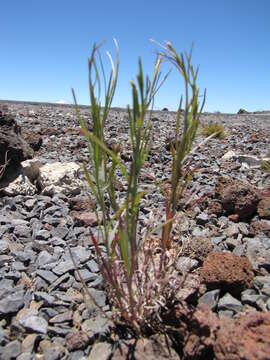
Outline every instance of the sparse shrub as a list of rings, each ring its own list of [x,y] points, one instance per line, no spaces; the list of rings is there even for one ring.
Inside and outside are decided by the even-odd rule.
[[[175,276],[173,265],[175,258],[170,251],[170,236],[177,203],[183,192],[187,181],[187,171],[185,164],[198,128],[199,118],[204,104],[205,96],[201,108],[198,103],[199,91],[196,85],[198,70],[194,70],[191,64],[191,55],[178,55],[170,43],[166,42],[162,52],[158,54],[152,78],[144,77],[142,64],[140,58],[137,82],[131,81],[133,107],[128,109],[129,133],[129,142],[131,146],[132,158],[129,168],[123,163],[118,155],[119,149],[119,144],[115,145],[113,149],[107,148],[104,133],[104,127],[107,120],[117,83],[119,62],[118,47],[116,42],[116,64],[108,53],[112,69],[107,82],[102,59],[99,52],[100,46],[94,45],[89,62],[89,86],[93,127],[91,132],[79,112],[74,91],[73,92],[76,110],[85,138],[87,139],[90,157],[90,169],[84,163],[84,172],[91,191],[99,207],[95,209],[97,218],[99,210],[102,215],[99,221],[99,230],[97,238],[90,230],[90,235],[98,257],[100,268],[114,313],[139,333],[152,326],[151,321],[175,290],[173,276]],[[147,190],[142,190],[139,181],[139,175],[150,150],[151,142],[151,110],[154,98],[167,75],[160,81],[160,67],[163,59],[169,60],[183,76],[186,89],[186,97],[180,101],[176,123],[175,147],[171,147],[173,162],[171,178],[171,192],[167,199],[166,206],[166,222],[160,226],[163,230],[162,238],[153,237],[150,230],[145,239],[138,235],[139,204],[142,197],[146,194]],[[124,199],[121,203],[116,195],[114,184],[119,175],[125,183],[127,188]],[[104,109],[96,93],[96,86],[100,91],[101,85],[101,73],[104,80],[105,96]],[[100,243],[105,244],[106,250],[105,254],[101,248]],[[182,124],[183,132],[180,138],[180,128]],[[182,103],[186,104],[182,110]],[[191,94],[189,99],[189,90]]]
[[[206,123],[201,125],[201,133],[205,136],[210,136],[221,139],[225,138],[226,134],[225,133],[224,125],[220,123],[214,122],[216,123]]]

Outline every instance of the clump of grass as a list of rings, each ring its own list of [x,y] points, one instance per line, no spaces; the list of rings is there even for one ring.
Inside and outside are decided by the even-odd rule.
[[[201,133],[205,136],[209,137],[210,136],[221,139],[224,139],[226,135],[225,132],[225,130],[223,124],[215,122],[216,123],[206,123],[201,125]]]
[[[205,102],[206,93],[204,91],[203,99],[201,105],[199,103],[199,89],[197,85],[198,68],[194,68],[191,63],[192,53],[192,47],[189,54],[177,53],[170,42],[165,42],[165,46],[160,45],[163,50],[160,54],[167,60],[174,65],[177,70],[184,81],[185,91],[185,97],[181,96],[179,107],[177,112],[175,138],[171,144],[172,164],[172,170],[170,182],[170,190],[167,196],[166,207],[166,223],[163,228],[162,237],[163,248],[168,249],[171,245],[171,233],[173,222],[175,216],[178,203],[186,188],[191,178],[190,164],[186,163],[193,144],[199,125],[199,121]],[[182,126],[182,135],[179,134]]]
[[[151,318],[166,301],[174,290],[173,267],[171,266],[175,259],[170,252],[170,235],[177,204],[185,188],[188,178],[186,164],[199,124],[199,119],[204,103],[199,107],[199,91],[196,84],[198,72],[191,64],[191,54],[178,54],[170,43],[166,42],[162,52],[157,55],[152,78],[144,77],[142,63],[139,58],[137,81],[131,81],[132,99],[132,108],[128,107],[129,135],[132,157],[129,168],[124,164],[118,154],[121,144],[116,144],[111,150],[107,147],[104,131],[117,83],[119,64],[119,53],[116,41],[116,62],[107,52],[111,65],[111,71],[107,80],[100,52],[100,45],[94,45],[89,62],[89,86],[93,129],[90,131],[80,114],[74,91],[73,92],[76,110],[83,133],[88,143],[90,168],[87,164],[83,165],[86,179],[98,205],[95,210],[97,219],[99,210],[102,215],[99,221],[98,236],[94,235],[90,228],[90,235],[98,257],[103,278],[109,294],[109,298],[116,314],[138,333],[151,326]],[[162,239],[151,237],[153,231],[149,231],[145,240],[138,232],[139,203],[146,193],[139,181],[140,174],[151,148],[151,111],[156,93],[166,79],[167,75],[161,80],[160,66],[165,58],[177,68],[185,83],[185,99],[181,98],[177,114],[175,142],[176,146],[171,148],[173,164],[171,178],[171,193],[166,202],[166,221],[161,226],[163,230]],[[126,184],[126,191],[123,201],[118,199],[114,186],[115,180],[120,176]],[[101,104],[100,93],[102,77],[105,91],[104,108]],[[105,244],[106,252],[102,251],[101,244]],[[180,137],[181,124],[184,131]]]

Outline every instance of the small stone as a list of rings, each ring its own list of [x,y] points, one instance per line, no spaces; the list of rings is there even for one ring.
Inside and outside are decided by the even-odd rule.
[[[48,324],[46,320],[43,318],[39,316],[33,315],[20,320],[20,323],[26,330],[38,333],[45,334],[47,333]]]
[[[43,265],[51,263],[55,261],[56,259],[56,258],[45,250],[41,251],[37,259],[37,265],[38,267],[42,267]]]
[[[22,342],[22,352],[29,353],[31,353],[33,351],[36,341],[39,339],[40,335],[34,334],[30,334],[26,336],[26,337]]]
[[[36,234],[36,240],[47,240],[49,239],[51,235],[49,231],[45,230],[39,230]]]
[[[198,214],[196,218],[198,225],[205,225],[209,220],[208,214],[203,212],[204,213],[200,213],[199,216]]]
[[[92,273],[96,273],[99,272],[99,266],[95,260],[91,260],[86,263],[88,264],[86,264],[89,269]]]
[[[262,293],[263,293],[270,297],[270,284],[269,283],[265,283],[267,284],[264,284],[262,290],[261,289]]]
[[[261,218],[265,219],[270,220],[270,197],[266,197],[262,199],[261,199],[258,204],[257,209],[258,213],[260,217]]]
[[[51,271],[45,270],[38,270],[37,269],[36,274],[39,276],[43,279],[50,284],[51,284],[57,280],[57,276],[52,273]]]
[[[44,303],[44,305],[53,305],[55,302],[55,297],[51,295],[50,295],[45,292],[36,291],[34,294],[36,300],[39,301],[43,301]]]
[[[236,299],[228,293],[227,293],[219,300],[218,305],[218,309],[221,310],[230,310],[228,311],[238,312],[242,310],[243,306],[240,301]]]
[[[24,291],[20,291],[13,294],[7,296],[1,300],[0,301],[0,315],[6,315],[14,313],[17,313],[24,305]]]
[[[198,260],[189,258],[190,257],[181,256],[178,260],[176,265],[177,269],[178,270],[184,273],[190,272],[198,267],[199,263],[199,261]]]
[[[210,309],[214,311],[215,310],[218,303],[219,293],[220,295],[220,290],[218,289],[210,291],[209,291],[202,295],[199,299],[199,304],[203,303],[203,304],[207,305]]]
[[[18,360],[33,360],[33,356],[32,356],[31,352],[25,352],[21,354],[15,359]]]
[[[17,340],[15,340],[9,343],[1,349],[0,347],[0,358],[4,360],[8,360],[17,359],[19,355],[21,352],[21,345],[19,341]]]
[[[90,338],[91,338],[97,335],[100,336],[104,335],[109,331],[110,325],[109,320],[99,314],[96,316],[84,321],[82,324],[82,330],[87,333]]]
[[[70,271],[75,269],[75,267],[72,261],[73,260],[66,260],[68,261],[63,261],[58,264],[53,270],[54,273],[58,275],[62,275]]]
[[[89,356],[88,355],[88,360],[97,360],[95,359],[102,360],[106,360],[110,357],[112,350],[111,344],[103,342],[98,342],[100,343],[95,343],[93,346]]]
[[[225,232],[228,237],[234,237],[234,236],[236,237],[239,233],[239,229],[237,224],[233,224],[235,225],[232,225],[228,228],[227,228]]]
[[[80,276],[82,277],[83,281],[87,283],[90,281],[92,281],[96,279],[97,278],[97,274],[94,274],[90,272],[90,271],[86,269],[79,270],[79,273],[76,271],[75,274],[75,279],[78,281],[82,280],[81,279]],[[79,275],[80,274],[80,275],[79,277]]]
[[[52,342],[48,340],[42,340],[39,345],[39,348],[43,355],[43,360],[59,360],[63,358],[66,353],[66,351],[64,347],[60,344],[56,342]]]
[[[82,331],[77,331],[79,332],[74,332],[67,334],[66,339],[66,344],[69,351],[81,350],[85,349],[88,345],[90,341],[90,340],[86,332]]]
[[[49,322],[54,324],[66,322],[71,322],[72,320],[73,312],[71,311],[67,311],[65,312],[55,316],[49,320]]]

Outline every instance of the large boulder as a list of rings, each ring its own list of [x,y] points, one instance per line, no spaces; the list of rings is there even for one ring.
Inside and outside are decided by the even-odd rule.
[[[9,115],[3,114],[0,110],[0,167],[4,166],[8,160],[6,170],[11,169],[16,169],[20,164],[24,160],[32,158],[34,153],[30,146],[27,143],[21,136],[21,129],[17,124],[14,118]]]

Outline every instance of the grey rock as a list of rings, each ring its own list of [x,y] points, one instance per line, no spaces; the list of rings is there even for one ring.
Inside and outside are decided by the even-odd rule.
[[[54,262],[57,258],[49,253],[45,250],[43,250],[38,256],[37,261],[37,265],[38,267],[42,267],[43,265],[48,264]]]
[[[223,316],[224,317],[232,318],[234,314],[234,312],[229,310],[220,310],[218,313],[220,318],[221,317]]]
[[[241,245],[237,245],[233,250],[233,252],[234,254],[239,256],[243,256],[245,253],[244,247]]]
[[[218,305],[218,310],[227,310],[235,312],[238,312],[242,310],[243,306],[240,301],[236,299],[228,293],[227,293],[219,300]]]
[[[33,355],[29,352],[25,352],[21,354],[17,357],[17,360],[33,360],[35,359]]]
[[[85,360],[83,359],[87,360],[89,358],[84,357],[84,351],[82,350],[76,350],[78,351],[73,351],[70,355],[70,360]]]
[[[71,249],[72,254],[76,263],[83,263],[87,261],[91,256],[91,251],[84,249],[86,248],[82,246],[78,246],[76,247]]]
[[[258,268],[262,261],[263,261],[270,258],[270,238],[269,238],[262,236],[258,236],[256,237],[247,241],[247,246],[246,255],[252,264],[254,268]]]
[[[209,291],[202,295],[199,299],[199,304],[203,303],[204,304],[208,306],[211,310],[215,310],[217,306],[219,297],[220,291],[219,289],[214,289],[216,290]]]
[[[0,347],[0,359],[3,360],[10,360],[15,359],[20,355],[21,351],[21,345],[19,341],[17,340],[15,340],[2,347],[2,350]]]
[[[35,315],[30,315],[32,316],[27,316],[27,317],[20,320],[19,323],[27,330],[37,333],[46,334],[47,332],[48,325],[47,321],[43,318],[39,316]]]
[[[69,233],[69,229],[65,226],[62,226],[61,225],[57,226],[58,227],[52,229],[51,233],[53,237],[58,237],[62,239],[65,239],[68,233]]]
[[[39,230],[39,232],[38,230],[35,236],[37,241],[38,240],[47,240],[49,239],[51,235],[49,231],[45,230]]]
[[[55,297],[51,295],[50,295],[45,292],[36,291],[34,294],[35,297],[37,301],[43,301],[45,306],[48,305],[53,305],[55,302]]]
[[[92,273],[96,273],[99,272],[99,267],[98,263],[94,260],[93,259],[89,261],[86,264],[89,269]]]
[[[89,338],[91,338],[97,335],[101,337],[102,335],[105,336],[105,335],[109,330],[111,325],[109,321],[104,317],[100,314],[96,316],[84,321],[82,324],[82,330],[86,332],[88,334]]]
[[[197,268],[199,264],[199,262],[198,260],[183,256],[180,256],[178,260],[176,266],[177,270],[181,271],[185,273],[189,272]]]
[[[75,275],[75,279],[78,281],[82,280],[80,278],[80,277],[81,276],[84,282],[88,283],[89,281],[93,281],[97,279],[97,274],[91,273],[89,270],[85,269],[81,269],[83,270],[79,270],[79,274],[78,273],[76,270]],[[80,276],[79,275],[80,274]]]
[[[3,346],[7,344],[9,340],[8,332],[7,331],[2,329],[2,327],[0,327],[0,346]]]
[[[112,351],[112,347],[111,344],[104,342],[98,342],[100,343],[95,343],[93,346],[89,356],[88,355],[88,360],[97,360],[95,359],[103,360],[107,360],[109,357]]]
[[[0,300],[0,315],[6,315],[18,312],[24,305],[24,291],[17,291],[5,297]]]
[[[58,277],[51,272],[52,271],[44,270],[38,270],[37,269],[36,274],[39,276],[44,280],[50,284],[51,284],[56,281]]]
[[[258,276],[254,277],[254,284],[256,288],[261,289],[265,284],[269,284],[270,286],[270,275],[268,276]]]
[[[72,311],[64,311],[66,312],[57,315],[50,319],[49,322],[51,324],[61,324],[65,322],[70,322],[72,321],[73,313]]]
[[[17,225],[14,230],[14,235],[16,235],[18,237],[30,238],[31,236],[31,230],[28,226],[22,225]]]
[[[75,269],[75,267],[71,259],[66,261],[61,261],[53,270],[54,273],[58,275],[62,275],[70,271]]]
[[[204,213],[199,213],[201,214],[197,215],[196,219],[198,224],[201,225],[205,225],[209,220],[209,218],[207,213],[203,212]]]
[[[67,273],[65,274],[60,277],[50,285],[48,290],[51,291],[57,288],[62,282],[67,282],[70,277],[71,276]]]
[[[226,245],[227,245],[229,249],[233,250],[235,248],[240,245],[238,240],[234,238],[230,238],[232,237],[226,239]]]
[[[2,239],[1,241],[0,239],[0,253],[1,255],[6,254],[8,254],[9,250],[9,244],[7,240]]]
[[[239,233],[239,229],[237,224],[234,224],[232,225],[225,230],[226,235],[229,237],[236,237]]]
[[[263,294],[266,294],[269,298],[270,296],[270,283],[265,283],[262,288],[261,290]]]
[[[1,280],[0,283],[0,290],[3,289],[8,290],[12,290],[14,286],[14,281],[11,279],[7,279],[5,278]]]

